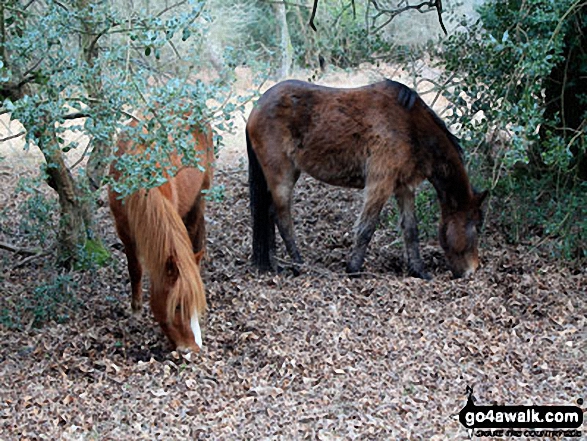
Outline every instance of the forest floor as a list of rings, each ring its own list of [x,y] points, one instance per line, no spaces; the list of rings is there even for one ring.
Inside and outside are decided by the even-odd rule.
[[[539,405],[575,405],[587,396],[587,269],[541,254],[533,245],[508,245],[496,222],[497,213],[489,214],[480,247],[482,266],[474,276],[465,280],[452,280],[437,241],[426,234],[421,245],[423,258],[434,279],[429,282],[409,277],[404,267],[401,236],[391,220],[380,227],[369,248],[362,277],[350,280],[343,271],[352,240],[352,228],[361,205],[361,192],[330,187],[302,177],[295,193],[294,209],[298,241],[306,263],[297,278],[288,269],[278,274],[259,275],[250,267],[250,223],[244,138],[238,134],[221,153],[215,181],[224,187],[222,200],[208,203],[208,255],[203,272],[209,307],[202,352],[185,356],[172,351],[146,306],[141,317],[131,315],[126,261],[105,203],[97,211],[99,230],[113,257],[104,268],[58,275],[46,254],[28,254],[29,249],[40,247],[40,232],[22,216],[28,212],[51,217],[33,197],[50,191],[41,185],[19,183],[18,177],[33,177],[38,173],[35,161],[9,154],[0,164],[0,241],[14,244],[25,252],[0,251],[0,440],[47,439],[228,439],[420,439],[425,440],[470,439],[457,415],[467,402],[466,386],[472,387],[478,404]],[[394,219],[396,209],[389,203],[382,219]],[[45,244],[51,244],[55,234],[46,230]]]

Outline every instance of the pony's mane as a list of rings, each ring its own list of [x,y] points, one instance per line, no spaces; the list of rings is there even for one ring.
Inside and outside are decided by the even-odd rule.
[[[427,112],[432,118],[438,127],[445,133],[451,144],[456,150],[462,163],[464,163],[464,153],[458,138],[450,131],[443,120],[438,116],[434,110],[430,107],[420,98],[420,100],[424,106]]]
[[[445,133],[450,143],[456,150],[461,161],[464,163],[464,154],[458,138],[449,130],[445,123],[436,113],[431,107],[426,104],[416,91],[410,88],[404,84],[399,82],[387,79],[385,85],[389,85],[398,90],[397,99],[398,103],[408,111],[412,109],[417,101],[420,103],[427,113],[433,120],[436,125]]]
[[[182,319],[189,321],[195,309],[200,317],[205,312],[206,304],[204,288],[195,260],[191,242],[183,222],[170,201],[166,199],[158,187],[147,191],[142,189],[129,196],[125,202],[128,215],[130,228],[134,235],[138,250],[144,264],[150,275],[151,283],[155,284],[155,288],[163,288],[166,280],[169,258],[173,259],[179,271],[179,277],[169,292],[166,307],[167,320],[172,320],[178,305]]]

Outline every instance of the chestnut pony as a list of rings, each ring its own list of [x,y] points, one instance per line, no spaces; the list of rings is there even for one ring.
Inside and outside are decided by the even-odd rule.
[[[204,218],[205,200],[201,190],[210,189],[214,156],[211,128],[191,128],[195,150],[200,153],[199,164],[205,171],[195,167],[181,167],[181,159],[176,153],[170,154],[171,163],[180,170],[174,177],[167,176],[167,183],[150,190],[140,190],[124,199],[110,188],[109,201],[118,234],[125,247],[131,284],[132,296],[131,304],[133,311],[138,312],[142,309],[142,278],[144,265],[150,277],[150,303],[153,314],[165,334],[178,350],[199,350],[202,344],[200,323],[206,308],[205,292],[200,273],[200,262],[205,249],[205,227]],[[145,146],[134,142],[123,131],[117,143],[117,157],[126,154],[144,155]],[[109,174],[118,181],[121,174],[113,162]],[[137,127],[137,121],[131,121],[130,126]]]
[[[356,225],[354,246],[347,264],[347,273],[358,273],[361,269],[367,247],[374,233],[383,206],[393,193],[398,203],[409,272],[417,277],[429,278],[419,254],[417,222],[415,214],[415,189],[425,179],[429,180],[437,192],[441,209],[439,240],[455,278],[474,273],[479,264],[477,239],[482,220],[481,205],[488,192],[476,193],[472,188],[463,163],[462,152],[456,137],[452,135],[442,121],[413,90],[400,83],[389,80],[358,88],[342,89],[325,87],[299,81],[289,80],[276,84],[262,96],[250,115],[246,128],[247,148],[249,159],[249,181],[253,227],[253,263],[261,270],[272,270],[275,244],[275,222],[295,265],[303,262],[295,240],[291,211],[292,191],[302,171],[323,182],[338,186],[364,189],[364,203]]]

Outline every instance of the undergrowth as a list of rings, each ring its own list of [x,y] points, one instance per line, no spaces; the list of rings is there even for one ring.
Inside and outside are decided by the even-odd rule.
[[[8,328],[22,330],[32,327],[38,327],[49,321],[61,323],[69,319],[71,313],[79,306],[79,302],[74,293],[77,285],[71,274],[53,274],[48,281],[41,283],[28,293],[6,293],[2,300],[3,305],[0,309],[0,324]]]
[[[578,183],[572,186],[555,186],[552,177],[548,175],[541,178],[515,177],[500,180],[493,193],[494,217],[509,243],[529,245],[555,259],[576,260],[580,262],[587,259],[587,182]]]

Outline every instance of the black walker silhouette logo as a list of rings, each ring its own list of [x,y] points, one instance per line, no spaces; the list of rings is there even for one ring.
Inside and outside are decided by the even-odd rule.
[[[478,406],[471,387],[467,386],[467,403],[459,413],[459,422],[468,429],[471,437],[474,431],[476,436],[556,436],[581,437],[581,431],[573,430],[579,428],[583,422],[583,410],[577,406],[548,406],[532,405],[528,406],[514,405],[494,405]],[[584,404],[581,398],[576,401],[580,405]]]

